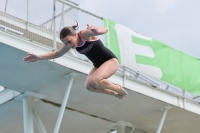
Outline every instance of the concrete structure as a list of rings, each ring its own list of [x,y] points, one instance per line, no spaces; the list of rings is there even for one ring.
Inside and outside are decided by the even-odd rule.
[[[54,48],[44,43],[46,38],[52,39],[52,33],[45,30],[40,31],[38,27],[31,24],[28,25],[28,32],[20,31],[27,29],[26,24],[22,21],[16,21],[16,19],[6,14],[1,13],[0,19],[2,23],[0,34],[0,85],[6,89],[0,95],[0,125],[0,133],[23,133],[48,133],[52,132],[57,133],[105,133],[118,131],[116,133],[160,133],[198,133],[200,130],[200,106],[197,99],[193,99],[185,95],[184,91],[183,95],[170,90],[174,88],[160,81],[138,73],[125,67],[121,66],[116,74],[109,79],[114,83],[118,83],[122,84],[129,94],[127,97],[121,100],[111,96],[101,94],[97,94],[87,91],[84,86],[85,79],[92,67],[92,63],[80,59],[71,52],[58,59],[46,61],[40,61],[33,63],[25,63],[22,58],[27,55],[27,52],[40,53],[45,53],[50,51]],[[40,36],[40,40],[34,40],[27,37],[26,33],[31,34],[36,34]],[[21,27],[21,30],[17,30],[11,27]],[[60,44],[58,37],[56,43]],[[11,26],[4,24],[8,22]]]

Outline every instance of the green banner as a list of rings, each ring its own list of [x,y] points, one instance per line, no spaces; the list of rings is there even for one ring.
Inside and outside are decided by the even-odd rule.
[[[185,90],[194,94],[200,95],[200,60],[173,48],[161,42],[148,37],[142,35],[134,31],[111,20],[104,18],[104,25],[109,31],[107,36],[106,34],[106,46],[114,52],[120,60],[120,64],[121,64],[134,70],[136,70],[154,77],[162,80]]]

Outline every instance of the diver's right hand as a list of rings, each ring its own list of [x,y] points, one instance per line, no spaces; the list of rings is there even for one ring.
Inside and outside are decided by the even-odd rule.
[[[34,62],[40,59],[37,55],[30,53],[28,53],[28,56],[24,57],[24,59],[23,60],[28,63],[33,62]]]

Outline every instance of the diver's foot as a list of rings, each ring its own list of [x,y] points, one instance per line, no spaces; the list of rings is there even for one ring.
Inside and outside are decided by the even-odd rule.
[[[120,88],[119,89],[118,93],[122,96],[124,97],[124,96],[128,95],[128,94],[121,85],[117,83],[116,85]]]
[[[122,99],[126,96],[119,95],[121,94],[117,94],[114,96],[120,99]]]

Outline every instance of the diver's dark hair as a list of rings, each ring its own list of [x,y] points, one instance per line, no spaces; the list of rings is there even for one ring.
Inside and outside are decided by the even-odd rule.
[[[78,29],[78,24],[76,21],[77,25],[64,27],[60,32],[60,39],[62,39],[66,37],[68,35],[72,35],[76,32],[74,31]]]

